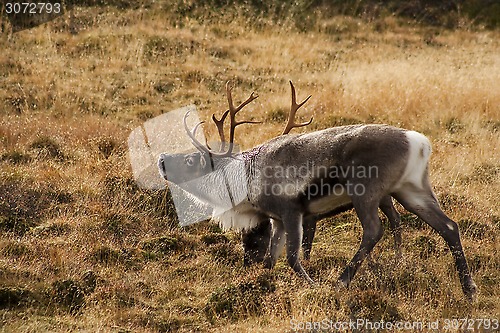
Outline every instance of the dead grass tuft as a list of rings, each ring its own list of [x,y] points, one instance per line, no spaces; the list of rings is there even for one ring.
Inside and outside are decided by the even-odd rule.
[[[240,320],[252,316],[259,316],[263,314],[263,304],[265,295],[273,292],[275,288],[268,276],[259,276],[256,280],[229,286],[215,290],[211,295],[204,310],[209,321],[213,322],[220,318],[225,318],[234,321]]]
[[[58,205],[68,203],[72,201],[72,196],[66,192],[40,184],[31,184],[24,182],[11,180],[0,183],[0,193],[1,198],[0,207],[0,229],[22,235],[34,227],[48,215],[52,209]]]
[[[401,320],[401,316],[396,306],[389,300],[387,296],[376,291],[370,290],[362,291],[357,293],[349,300],[347,304],[351,313],[351,318],[365,318],[374,321],[386,321],[395,322]]]
[[[85,304],[85,297],[84,292],[82,288],[79,283],[72,280],[59,280],[52,283],[51,295],[51,299],[56,303],[66,309],[72,314],[76,314],[80,312],[82,308]]]
[[[50,158],[54,159],[58,161],[65,161],[66,157],[61,148],[59,144],[54,140],[48,137],[41,137],[32,142],[29,148],[31,149],[36,153],[39,158]]]
[[[0,157],[0,161],[2,162],[6,162],[14,164],[20,164],[29,163],[32,159],[31,155],[18,151],[12,151],[2,154]]]

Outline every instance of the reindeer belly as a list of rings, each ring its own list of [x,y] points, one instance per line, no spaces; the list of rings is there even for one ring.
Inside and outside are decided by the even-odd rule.
[[[330,177],[325,177],[316,179],[310,182],[300,199],[309,214],[314,215],[322,214],[330,212],[340,207],[351,204],[351,200],[348,194],[349,194],[352,186],[347,186],[335,176]]]
[[[338,194],[333,193],[331,194],[319,197],[316,197],[312,200],[307,202],[306,206],[309,213],[314,215],[327,213],[336,209],[340,207],[345,206],[351,203],[351,199],[344,190],[344,193]]]

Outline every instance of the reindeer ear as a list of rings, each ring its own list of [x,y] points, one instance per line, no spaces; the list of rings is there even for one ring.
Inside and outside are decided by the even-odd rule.
[[[206,161],[205,156],[206,155],[202,154],[200,156],[200,163],[202,168],[205,168],[206,166]]]

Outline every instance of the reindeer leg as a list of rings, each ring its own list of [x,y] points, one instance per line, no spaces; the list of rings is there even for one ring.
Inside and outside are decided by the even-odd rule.
[[[381,222],[378,216],[378,202],[374,200],[367,202],[365,197],[353,197],[353,205],[360,220],[363,228],[363,237],[359,249],[347,266],[339,278],[339,283],[344,286],[348,287],[353,277],[361,264],[366,258],[383,235],[383,230]]]
[[[310,255],[312,247],[313,240],[315,235],[317,219],[315,216],[304,217],[303,226],[302,248],[304,259],[305,260],[310,260]]]
[[[282,220],[272,219],[272,235],[271,240],[269,245],[269,249],[264,260],[264,267],[270,269],[274,267],[279,257],[282,252],[285,241],[285,231]]]
[[[287,259],[288,263],[293,269],[298,274],[305,279],[311,284],[314,284],[314,282],[309,276],[304,269],[300,262],[299,256],[301,244],[302,236],[302,230],[303,226],[302,223],[303,217],[300,213],[291,211],[286,213],[283,217],[284,224],[286,235],[286,247]]]
[[[455,265],[458,272],[463,292],[471,302],[474,298],[477,288],[472,278],[469,269],[461,243],[458,225],[445,214],[440,208],[437,200],[427,181],[423,189],[415,187],[408,188],[396,194],[395,198],[408,210],[418,216],[432,227],[447,243],[451,251],[455,261]]]
[[[400,215],[395,208],[393,204],[392,199],[389,195],[382,198],[379,206],[383,213],[388,218],[390,230],[394,237],[394,244],[396,255],[396,261],[400,260],[402,256],[401,247],[402,240],[401,231],[401,220]]]

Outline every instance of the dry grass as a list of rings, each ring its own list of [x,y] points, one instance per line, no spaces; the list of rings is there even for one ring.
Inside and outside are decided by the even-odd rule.
[[[500,224],[500,90],[500,38],[496,31],[448,31],[401,25],[391,18],[372,24],[344,16],[318,23],[307,33],[269,23],[252,25],[240,18],[228,23],[215,20],[205,24],[187,19],[176,27],[162,11],[128,10],[117,14],[94,8],[75,9],[77,34],[71,34],[64,19],[0,40],[0,168],[0,331],[9,332],[96,331],[126,332],[173,331],[288,331],[291,317],[299,321],[344,320],[362,318],[385,320],[430,321],[446,318],[500,318],[500,263],[498,239]],[[313,97],[302,112],[303,119],[316,118],[310,130],[357,122],[387,123],[424,132],[434,144],[430,176],[446,212],[461,225],[464,247],[480,292],[477,303],[470,305],[463,298],[450,254],[441,238],[409,215],[404,215],[404,255],[401,263],[394,263],[391,237],[387,234],[375,250],[373,264],[364,264],[348,291],[337,292],[332,288],[340,271],[357,248],[361,229],[355,216],[348,214],[321,224],[307,269],[321,285],[309,289],[282,260],[270,273],[258,267],[243,269],[239,235],[223,232],[208,222],[182,229],[177,227],[171,201],[166,193],[141,190],[133,182],[125,142],[131,130],[149,118],[194,102],[203,118],[225,109],[223,86],[227,79],[235,82],[235,98],[242,99],[254,89],[261,97],[245,113],[267,122],[259,128],[243,127],[237,139],[246,148],[278,135],[283,125],[280,116],[289,104],[288,80],[294,81],[300,99],[312,93]]]

